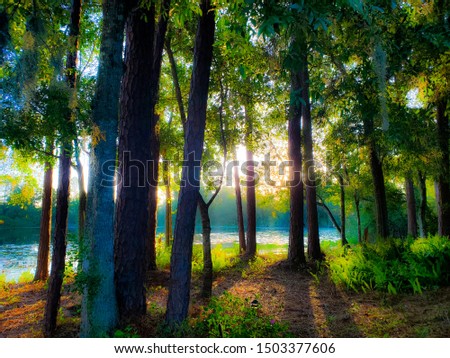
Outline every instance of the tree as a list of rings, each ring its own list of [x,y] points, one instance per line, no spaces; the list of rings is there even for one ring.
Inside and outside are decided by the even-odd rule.
[[[117,302],[114,281],[114,181],[113,177],[116,159],[116,145],[119,111],[119,96],[123,67],[122,58],[124,25],[126,16],[125,2],[120,0],[108,0],[103,3],[103,23],[96,91],[93,107],[92,120],[94,124],[94,132],[89,162],[89,195],[87,203],[87,222],[81,249],[83,254],[82,271],[85,276],[86,286],[83,290],[81,336],[87,337],[104,336],[111,332],[118,321]]]
[[[208,93],[210,72],[212,59],[215,27],[215,12],[209,0],[202,0],[200,6],[202,13],[199,19],[196,36],[190,89],[184,152],[184,162],[182,172],[182,180],[178,202],[178,207],[171,258],[171,276],[166,316],[167,323],[172,326],[179,324],[187,317],[190,298],[190,286],[192,250],[196,210],[198,203],[200,180],[200,162],[202,157]]]
[[[125,67],[120,96],[120,113],[118,159],[120,180],[117,189],[115,233],[115,280],[120,320],[128,321],[146,313],[146,303],[144,282],[149,266],[155,266],[151,261],[154,256],[154,224],[155,216],[153,211],[156,207],[156,189],[152,185],[156,179],[155,172],[159,158],[155,158],[155,149],[157,117],[155,107],[157,102],[163,45],[166,31],[170,1],[162,1],[159,21],[156,25],[156,12],[154,2],[147,7],[137,1],[130,5],[126,26],[126,50]]]
[[[304,201],[303,196],[302,163],[302,157],[301,124],[302,108],[301,101],[299,97],[301,90],[300,70],[294,68],[290,70],[291,82],[291,93],[288,123],[288,149],[289,159],[292,163],[290,179],[290,219],[289,240],[288,259],[290,263],[296,266],[301,265],[306,263],[304,244],[304,214],[303,205]],[[296,46],[295,39],[292,46]]]
[[[51,336],[54,332],[56,328],[56,322],[65,267],[67,225],[68,215],[70,173],[72,149],[71,137],[64,139],[60,149],[59,166],[59,179],[57,195],[55,231],[51,271],[47,294],[47,298],[44,317],[44,336]],[[81,0],[73,0],[70,17],[69,32],[69,42],[70,46],[67,57],[66,64],[66,79],[68,87],[72,90],[72,99],[76,98],[77,62],[78,54],[77,56],[80,28]],[[67,114],[65,118],[70,128],[74,114],[69,101]]]
[[[47,280],[48,276],[49,255],[50,247],[51,226],[52,210],[52,189],[53,169],[53,165],[50,161],[46,161],[44,165],[44,177],[42,201],[42,208],[40,228],[40,239],[39,243],[37,265],[34,280],[37,281],[43,281]],[[53,145],[48,148],[51,153]]]

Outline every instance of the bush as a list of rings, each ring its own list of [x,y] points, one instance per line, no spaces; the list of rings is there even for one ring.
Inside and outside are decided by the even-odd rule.
[[[402,240],[394,239],[386,242],[349,248],[332,248],[327,251],[327,263],[331,280],[336,284],[344,286],[355,291],[378,290],[394,294],[401,292],[408,292],[421,293],[423,289],[427,289],[450,284],[450,240],[436,236],[425,239],[412,239]]]
[[[289,337],[288,326],[276,321],[273,317],[265,316],[261,311],[261,307],[248,299],[244,300],[226,292],[218,298],[213,298],[209,304],[204,308],[199,317],[191,320],[190,325],[194,336],[199,337],[217,337],[244,338],[285,337]]]

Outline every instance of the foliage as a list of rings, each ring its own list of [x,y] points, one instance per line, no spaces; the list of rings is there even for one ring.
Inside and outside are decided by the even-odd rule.
[[[405,240],[395,239],[386,242],[348,248],[334,248],[327,250],[327,263],[331,280],[336,284],[344,286],[355,291],[361,291],[376,290],[393,294],[404,292],[422,293],[423,289],[430,289],[440,286],[444,286],[450,284],[450,241],[444,237],[435,236],[424,239],[413,239],[409,238]]]
[[[288,326],[280,322],[269,316],[263,314],[259,305],[252,303],[253,300],[247,299],[243,300],[226,291],[222,296],[213,298],[208,306],[204,307],[198,318],[192,319],[189,323],[196,337],[235,338],[290,337]]]
[[[137,328],[135,328],[131,326],[128,326],[123,329],[119,329],[114,332],[113,337],[114,338],[140,338],[140,337],[136,329]]]

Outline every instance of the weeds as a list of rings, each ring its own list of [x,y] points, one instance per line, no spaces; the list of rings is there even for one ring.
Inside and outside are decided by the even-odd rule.
[[[379,290],[393,295],[404,292],[422,293],[424,289],[428,289],[450,284],[450,240],[436,236],[425,239],[409,239],[405,240],[393,239],[387,242],[361,246],[356,246],[349,249],[341,248],[332,248],[327,250],[327,262],[331,279],[335,284],[344,286],[355,291]]]

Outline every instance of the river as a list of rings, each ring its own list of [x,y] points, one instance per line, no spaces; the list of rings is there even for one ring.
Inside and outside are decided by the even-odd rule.
[[[22,228],[18,229],[0,229],[0,275],[5,276],[7,281],[17,281],[24,272],[29,272],[34,275],[36,265],[39,237],[39,228]],[[261,227],[257,229],[257,243],[266,244],[287,245],[289,233],[287,228],[267,228]],[[231,245],[238,242],[238,234],[235,228],[231,227],[212,227],[211,240],[213,245],[221,244],[225,246]],[[76,234],[69,235],[68,246],[68,261],[76,268]],[[321,240],[328,240],[335,241],[340,237],[334,228],[320,228],[320,232]],[[201,233],[196,233],[194,240],[195,244],[201,244]],[[163,228],[158,228],[159,234]]]

